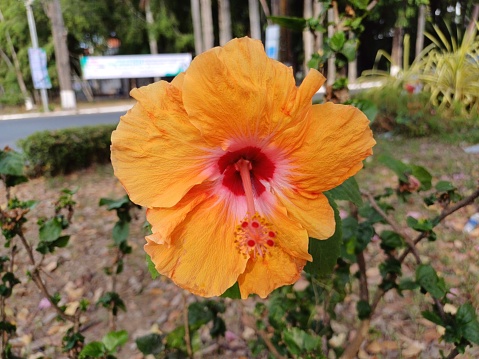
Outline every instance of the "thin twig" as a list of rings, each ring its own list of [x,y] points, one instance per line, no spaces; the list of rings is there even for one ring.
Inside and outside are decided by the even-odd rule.
[[[407,245],[410,252],[412,252],[416,260],[417,264],[421,264],[421,260],[416,248],[415,249],[415,244],[412,239],[401,227],[395,220],[386,214],[378,204],[374,198],[370,193],[366,192],[362,192],[363,195],[366,196],[371,205],[376,211],[393,229],[396,232],[404,239]]]
[[[363,320],[361,323],[356,335],[347,347],[341,358],[342,359],[351,359],[355,357],[368,332],[369,326],[369,320]],[[444,210],[439,216],[435,218],[434,223],[439,223],[447,217],[461,208],[473,203],[475,199],[479,197],[479,187],[470,195],[453,206]],[[414,252],[416,250],[415,246],[424,238],[428,235],[427,232],[423,232],[413,241],[414,246],[408,246],[398,260],[402,264],[409,253]],[[379,287],[371,303],[371,316],[373,315],[381,299],[388,290],[384,290]],[[435,299],[434,302],[441,316],[444,317],[444,310],[441,302]],[[459,354],[456,348],[450,352],[447,358],[450,359],[454,358]],[[374,207],[373,203],[376,203],[371,200],[371,205]],[[370,197],[366,194],[368,198]]]
[[[34,268],[31,273],[31,277],[33,281],[40,290],[44,296],[48,299],[54,309],[61,318],[70,322],[74,323],[77,317],[65,314],[58,305],[54,302],[43,281],[41,277],[40,272],[38,267],[36,267],[36,262],[34,258],[32,248],[21,231],[18,235],[23,245],[27,252],[31,264]]]
[[[193,353],[191,343],[191,339],[189,327],[187,298],[184,292],[182,293],[183,297],[183,318],[185,330],[185,338],[184,338],[186,343],[187,353],[189,358],[193,358]]]

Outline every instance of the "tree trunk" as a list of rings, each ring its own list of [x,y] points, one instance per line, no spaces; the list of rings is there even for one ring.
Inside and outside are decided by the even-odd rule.
[[[67,31],[64,25],[64,23],[59,0],[51,0],[47,2],[47,14],[51,21],[55,52],[56,66],[58,74],[60,89],[61,105],[62,109],[76,109],[76,100],[74,92],[72,89],[72,84],[70,74],[70,69],[69,54],[67,46]]]
[[[33,107],[32,97],[28,91],[24,81],[23,75],[21,71],[21,67],[11,38],[8,30],[5,30],[5,35],[11,56],[13,61],[9,63],[10,60],[5,53],[5,60],[7,64],[12,66],[15,72],[17,78],[17,82],[22,93],[24,100],[26,110],[31,110]],[[0,9],[0,23],[5,21],[2,13]]]
[[[426,10],[426,5],[420,5],[419,10],[418,19],[417,32],[416,43],[415,54],[415,58],[418,59],[419,55],[423,49],[424,47],[424,32],[425,28]]]
[[[314,47],[314,51],[322,50],[323,48],[323,33],[319,31],[315,31],[314,33],[315,41]],[[317,1],[314,1],[313,6],[313,17],[318,19],[318,21],[322,22],[323,18],[320,19],[320,15],[323,9],[323,4]]]
[[[261,29],[259,11],[259,5],[258,0],[249,0],[249,12],[250,28],[250,32],[251,38],[261,40]]]
[[[231,19],[230,4],[230,0],[218,0],[219,14],[219,41],[221,46],[225,44],[232,39]]]
[[[200,0],[201,7],[201,11],[203,39],[203,47],[204,45],[203,51],[206,51],[214,46],[214,39],[213,26],[212,13],[211,0]]]
[[[158,47],[157,40],[155,37],[154,30],[153,32],[152,28],[154,25],[154,19],[152,11],[151,12],[150,0],[144,0],[144,4],[146,20],[148,27],[148,33],[150,52],[152,54],[158,54]]]
[[[357,53],[356,56],[353,61],[348,62],[348,83],[355,83],[357,78]],[[349,31],[349,38],[350,40],[354,40],[355,38],[355,34],[351,31]]]
[[[308,73],[309,69],[308,63],[313,55],[314,47],[314,37],[309,27],[306,27],[303,31],[303,37],[304,57],[303,70],[305,75]],[[313,7],[312,0],[304,0],[303,12],[303,16],[306,20],[313,17]]]
[[[390,72],[391,76],[396,76],[400,72],[401,68],[402,56],[402,49],[403,51],[402,45],[404,33],[404,29],[401,27],[395,27],[394,30],[391,55],[392,61]]]
[[[195,47],[195,52],[197,56],[202,53],[204,48],[203,41],[201,21],[200,7],[199,0],[191,0],[191,10],[193,26],[194,33]]]
[[[336,79],[336,73],[335,56],[333,52],[332,54],[328,60],[327,65],[327,86],[332,86],[334,83]],[[330,8],[328,11],[328,37],[332,38],[334,34],[334,26],[335,22],[334,9]]]
[[[479,14],[479,4],[475,4],[473,8],[473,9],[470,21],[466,30],[465,37],[467,42],[470,38],[472,41],[477,30],[476,24],[478,20]]]

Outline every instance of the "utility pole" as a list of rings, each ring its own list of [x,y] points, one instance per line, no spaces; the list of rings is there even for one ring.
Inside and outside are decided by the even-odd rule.
[[[27,15],[31,39],[33,49],[39,49],[35,22],[33,12],[31,6],[33,0],[25,0],[25,4]],[[49,112],[48,101],[47,91],[45,88],[41,88],[40,91],[42,103],[43,108],[44,112]]]

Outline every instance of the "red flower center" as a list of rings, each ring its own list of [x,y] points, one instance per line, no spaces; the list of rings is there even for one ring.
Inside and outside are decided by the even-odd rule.
[[[236,196],[245,196],[245,191],[240,173],[236,165],[241,160],[245,160],[249,162],[250,166],[249,174],[250,173],[252,187],[255,196],[259,196],[265,191],[265,187],[259,180],[269,180],[273,177],[276,167],[274,163],[262,152],[260,148],[249,146],[242,149],[224,154],[218,161],[219,172],[224,174],[222,184],[230,190]]]

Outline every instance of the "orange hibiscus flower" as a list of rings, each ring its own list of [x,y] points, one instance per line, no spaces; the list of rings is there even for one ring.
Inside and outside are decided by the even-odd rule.
[[[115,173],[134,202],[147,208],[147,220],[152,224],[152,234],[146,237],[145,249],[160,273],[169,277],[178,285],[200,296],[218,296],[238,281],[243,299],[253,292],[264,298],[277,287],[293,283],[298,279],[306,261],[313,260],[308,251],[308,237],[323,239],[330,237],[335,229],[334,213],[323,192],[339,185],[362,167],[362,160],[371,155],[374,142],[367,118],[355,107],[331,104],[312,105],[312,97],[324,82],[323,76],[315,70],[310,71],[300,86],[296,87],[292,69],[266,57],[261,42],[247,38],[232,40],[223,47],[214,48],[196,57],[186,72],[179,75],[170,83],[162,81],[132,91],[131,95],[139,102],[121,120],[112,137],[112,161]]]

